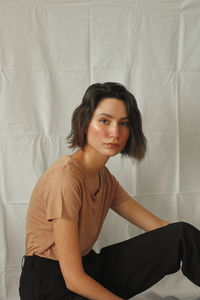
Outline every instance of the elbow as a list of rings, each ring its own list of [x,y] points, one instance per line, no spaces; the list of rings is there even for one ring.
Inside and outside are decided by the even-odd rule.
[[[68,289],[73,292],[76,293],[77,293],[77,289],[76,282],[75,282],[72,280],[68,280],[66,281],[65,281],[67,289]]]
[[[67,281],[65,280],[66,285],[67,289],[75,293],[76,293],[75,289],[76,290],[74,283],[73,285],[73,280],[72,282],[68,280]]]
[[[83,274],[85,273],[81,274],[70,276],[70,278],[65,278],[65,281],[67,289],[68,289],[73,292],[79,294],[80,292],[81,282],[83,282],[83,279],[85,274]]]

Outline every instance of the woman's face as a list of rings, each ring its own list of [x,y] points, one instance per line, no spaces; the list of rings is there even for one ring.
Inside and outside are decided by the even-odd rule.
[[[96,109],[93,114],[92,118],[89,124],[87,132],[87,142],[86,147],[91,147],[99,153],[109,156],[115,155],[121,152],[128,140],[130,133],[128,115],[125,103],[121,100],[114,98],[105,98],[99,103]]]

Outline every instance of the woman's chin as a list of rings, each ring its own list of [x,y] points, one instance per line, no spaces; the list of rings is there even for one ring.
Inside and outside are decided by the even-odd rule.
[[[110,157],[117,155],[119,152],[120,154],[120,151],[114,150],[105,150],[107,151],[103,151],[103,154]]]

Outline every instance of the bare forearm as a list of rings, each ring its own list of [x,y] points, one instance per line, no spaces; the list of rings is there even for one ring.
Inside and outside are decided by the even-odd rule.
[[[161,219],[154,215],[149,211],[142,206],[133,199],[132,200],[131,198],[126,201],[114,209],[117,213],[130,222],[134,224],[139,227],[145,231],[149,231],[169,224],[170,223],[166,221]]]
[[[115,295],[107,289],[105,288],[100,284],[85,273],[82,274],[77,276],[78,275],[76,275],[74,280],[72,280],[70,285],[67,287],[74,292],[91,300],[121,300],[123,299]]]
[[[148,212],[147,211],[145,218],[140,220],[138,220],[137,226],[144,230],[145,231],[150,231],[167,225],[171,223],[159,218],[152,214]]]
[[[157,222],[156,219],[153,224],[152,222],[152,226],[145,230],[148,231],[153,230],[167,225],[170,224],[170,223],[164,220],[160,219],[157,218]]]
[[[161,221],[161,227],[165,226],[170,224],[171,223],[165,220],[161,220],[163,219],[159,220]]]
[[[82,261],[79,239],[78,228],[78,223],[70,221],[66,219],[54,219],[53,222],[53,227],[56,247],[58,256],[59,263],[61,268],[61,271],[68,289],[80,295],[92,300],[121,300],[123,299],[117,296],[112,293],[86,274],[83,268]]]

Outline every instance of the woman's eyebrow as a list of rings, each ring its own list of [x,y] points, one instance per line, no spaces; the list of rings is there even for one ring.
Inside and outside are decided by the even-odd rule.
[[[102,113],[97,115],[98,116],[106,116],[110,118],[114,118],[115,117],[111,115],[106,113]],[[128,117],[123,117],[121,118],[119,119],[121,120],[128,119]]]

